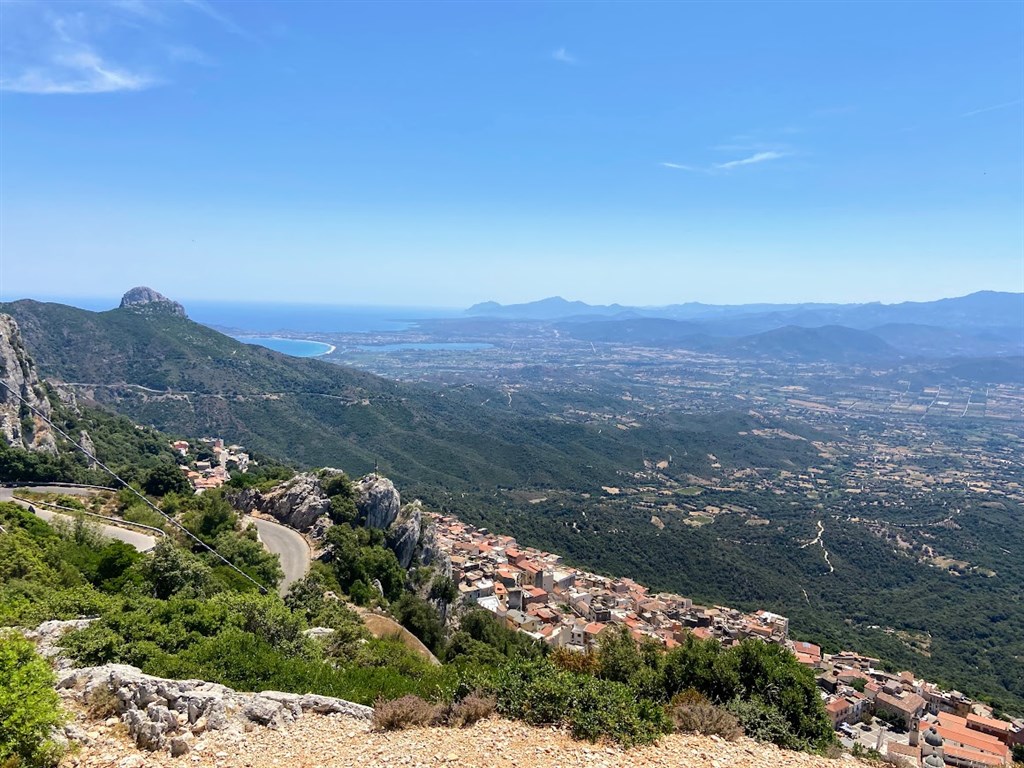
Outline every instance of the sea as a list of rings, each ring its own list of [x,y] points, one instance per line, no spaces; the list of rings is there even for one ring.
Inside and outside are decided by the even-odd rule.
[[[214,328],[247,343],[258,344],[292,356],[311,357],[327,354],[334,349],[328,344],[294,337],[303,333],[364,333],[401,331],[414,327],[420,320],[460,317],[464,312],[458,308],[371,306],[190,300],[181,302],[192,320]],[[118,307],[120,298],[88,298],[46,297],[39,300],[58,302],[94,311],[105,311]],[[394,344],[375,347],[377,351],[401,351],[407,349],[427,349],[484,348],[480,345],[427,343],[416,345]],[[3,296],[7,301],[15,298]]]

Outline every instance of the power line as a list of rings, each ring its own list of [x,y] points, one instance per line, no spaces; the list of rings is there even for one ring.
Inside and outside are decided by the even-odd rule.
[[[96,456],[84,448],[62,429],[58,426],[5,382],[0,379],[0,384],[23,404],[98,466],[139,499],[147,506],[205,549],[215,556],[230,568],[252,583],[263,593],[268,593],[267,588],[240,569],[209,545],[172,517],[163,512],[144,495],[137,490],[108,467]]]

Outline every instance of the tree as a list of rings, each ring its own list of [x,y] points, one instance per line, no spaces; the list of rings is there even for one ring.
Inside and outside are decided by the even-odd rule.
[[[0,765],[24,766],[30,768],[55,765],[60,755],[60,750],[50,739],[51,730],[61,724],[64,719],[59,707],[59,699],[53,687],[54,675],[47,662],[35,652],[33,645],[18,634],[5,630],[0,636]]]
[[[151,496],[163,497],[169,493],[187,494],[192,492],[192,488],[186,476],[179,467],[170,465],[160,465],[149,472],[143,484],[144,491]]]
[[[216,538],[214,547],[221,555],[266,587],[272,589],[276,587],[283,575],[279,556],[266,551],[258,540],[255,527],[251,526],[242,532],[225,531]]]
[[[391,612],[400,623],[417,637],[436,654],[440,654],[444,638],[444,627],[435,609],[427,602],[409,593],[403,593],[391,607]]]
[[[153,597],[165,600],[174,595],[183,593],[187,596],[203,597],[208,591],[212,575],[210,569],[196,557],[178,548],[167,538],[162,538],[157,543],[151,555],[140,564],[143,577],[149,584]]]

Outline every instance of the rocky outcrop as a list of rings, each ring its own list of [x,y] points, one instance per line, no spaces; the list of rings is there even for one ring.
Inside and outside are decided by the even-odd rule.
[[[402,567],[407,569],[416,563],[418,553],[423,552],[418,561],[433,565],[440,554],[435,532],[424,539],[423,532],[424,518],[419,500],[402,507],[400,495],[391,480],[376,474],[369,474],[353,484],[358,524],[385,531],[385,544],[395,553]],[[236,508],[246,513],[258,513],[270,516],[283,524],[307,534],[310,538],[322,541],[333,524],[329,516],[331,503],[326,491],[331,478],[342,474],[341,470],[326,468],[317,472],[303,473],[267,491],[250,488],[229,494],[228,499]],[[439,564],[446,575],[450,575],[450,562]],[[331,559],[329,547],[320,557],[327,561]]]
[[[83,429],[80,433],[79,446],[91,456],[96,456],[96,448],[90,436],[87,431]],[[87,464],[90,469],[97,467],[97,462],[92,458],[87,458]]]
[[[452,576],[452,563],[449,555],[441,546],[438,536],[437,527],[431,519],[428,518],[422,526],[419,543],[419,560],[422,565],[433,567],[438,574],[449,578]]]
[[[367,527],[387,530],[397,518],[401,508],[400,496],[392,481],[377,474],[371,474],[364,477],[355,485],[356,497],[356,503],[360,522]]]
[[[328,517],[330,502],[323,489],[321,473],[303,473],[264,493],[256,489],[247,489],[228,496],[231,503],[246,513],[257,512],[269,515],[283,524],[303,532],[311,532],[315,529],[322,534],[331,523]],[[324,470],[329,473],[335,470]]]
[[[48,659],[59,668],[69,666],[69,662],[61,657],[60,641],[64,634],[73,630],[84,629],[97,619],[86,618],[84,619],[62,620],[52,620],[44,622],[34,629],[25,631],[24,636],[35,643],[37,652],[43,657]]]
[[[57,453],[57,447],[53,431],[36,412],[47,418],[51,417],[51,405],[46,394],[46,390],[26,349],[17,322],[7,314],[0,314],[0,381],[4,382],[0,389],[0,437],[8,446],[47,453]]]
[[[184,307],[179,303],[169,299],[151,288],[140,286],[131,289],[124,294],[120,303],[120,308],[147,309],[156,308],[161,309],[182,317],[187,317]]]
[[[421,533],[422,517],[421,502],[416,500],[401,509],[399,515],[388,528],[385,534],[385,543],[394,553],[403,569],[408,569],[412,564]]]
[[[193,738],[211,730],[222,730],[235,727],[244,730],[255,725],[277,728],[300,717],[307,712],[319,714],[339,714],[358,719],[372,718],[373,709],[340,699],[325,696],[267,691],[260,693],[240,693],[222,685],[198,680],[171,680],[149,676],[132,666],[109,664],[103,666],[74,669],[60,675],[57,687],[64,695],[89,701],[104,690],[113,695],[116,712],[139,747],[152,751],[167,750],[175,756],[187,753]]]

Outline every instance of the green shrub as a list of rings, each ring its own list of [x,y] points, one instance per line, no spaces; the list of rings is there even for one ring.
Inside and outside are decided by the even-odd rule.
[[[627,685],[559,669],[547,661],[516,660],[505,665],[494,674],[487,692],[496,698],[498,711],[503,715],[538,725],[555,724],[568,726],[574,737],[594,741],[605,736],[626,746],[653,742],[670,728],[662,706],[650,700],[638,699]]]
[[[756,740],[770,742],[787,749],[799,750],[808,748],[810,744],[793,732],[784,715],[777,709],[758,701],[736,699],[728,705],[728,710],[736,716],[746,735]]]
[[[5,631],[0,634],[0,765],[30,768],[55,765],[60,758],[60,748],[50,740],[51,730],[63,722],[58,696],[53,688],[54,676],[47,662],[36,654],[33,645],[22,637],[10,631]]]

